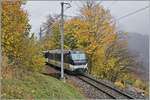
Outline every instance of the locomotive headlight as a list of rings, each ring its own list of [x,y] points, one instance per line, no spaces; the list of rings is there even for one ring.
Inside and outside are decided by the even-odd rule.
[[[71,68],[69,68],[72,72],[74,70],[74,66],[70,64],[69,67]]]
[[[88,64],[86,64],[84,68],[88,70],[88,66],[87,68]]]

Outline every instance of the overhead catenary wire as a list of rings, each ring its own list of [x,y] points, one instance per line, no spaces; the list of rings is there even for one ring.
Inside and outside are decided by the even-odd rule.
[[[148,8],[149,8],[149,6],[145,6],[147,7],[144,7],[133,12],[127,14],[116,19],[117,20],[119,21],[120,20],[132,15],[142,11]]]
[[[147,7],[144,7],[133,12],[127,14],[118,18],[115,19],[118,20],[118,21],[132,15],[142,11],[148,8],[149,8],[149,6],[145,6]],[[73,16],[65,15],[65,17],[77,17],[77,16]],[[80,16],[78,16],[78,17],[79,17]]]
[[[133,12],[129,13],[125,15],[115,19],[117,21],[118,21],[130,16],[140,12],[150,7],[148,6],[146,6]],[[80,17],[78,16],[74,16],[64,15],[64,17]],[[111,21],[110,24],[114,22],[112,21]],[[44,31],[46,29],[41,30]],[[61,16],[59,15],[58,15],[59,17]]]

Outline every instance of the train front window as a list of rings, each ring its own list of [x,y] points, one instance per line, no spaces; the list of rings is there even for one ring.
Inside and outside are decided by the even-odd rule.
[[[86,58],[85,54],[79,53],[75,53],[77,54],[71,54],[72,60],[85,60]]]

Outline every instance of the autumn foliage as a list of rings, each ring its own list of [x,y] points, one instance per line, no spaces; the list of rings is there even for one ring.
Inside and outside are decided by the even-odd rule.
[[[104,9],[101,5],[95,2],[91,1],[87,2],[85,2],[80,9],[79,16],[77,17],[69,18],[65,20],[64,29],[64,37],[65,35],[64,44],[64,48],[69,49],[80,49],[85,51],[88,56],[89,61],[88,64],[89,69],[89,73],[97,77],[97,78],[106,79],[116,82],[115,81],[120,78],[123,77],[124,73],[128,73],[127,68],[128,66],[132,66],[134,62],[134,61],[133,57],[129,54],[127,47],[127,42],[125,38],[124,39],[125,35],[124,33],[118,33],[115,24],[115,22],[109,11]],[[60,41],[59,20],[56,16],[52,17],[53,16],[49,16],[47,22],[42,26],[46,25],[51,27],[43,27],[48,30],[52,30],[44,34],[46,34],[42,39],[42,40],[50,44],[43,44],[45,45],[49,45],[49,49],[53,49],[60,48]]]
[[[84,50],[88,57],[88,72],[97,78],[110,80],[120,87],[125,87],[126,81],[127,80],[136,87],[144,87],[141,89],[146,89],[146,86],[142,86],[142,81],[138,80],[133,80],[129,71],[129,67],[135,67],[136,65],[134,55],[131,54],[128,49],[128,44],[126,38],[127,33],[123,32],[118,32],[115,23],[115,21],[108,10],[104,9],[102,5],[93,1],[88,1],[83,3],[83,4],[80,8],[78,17],[74,17],[65,19],[64,24],[64,49],[79,49]],[[47,30],[44,32],[43,37],[38,40],[35,38],[34,33],[30,33],[31,26],[29,25],[29,21],[27,12],[22,9],[22,0],[4,0],[0,3],[2,4],[1,23],[1,36],[2,58],[2,74],[3,78],[12,78],[13,76],[18,77],[23,77],[26,72],[34,72],[41,71],[44,64],[44,58],[42,52],[43,50],[52,49],[60,49],[60,23],[59,16],[52,16],[50,15],[45,23],[43,23],[43,28]]]
[[[129,83],[131,85],[135,84],[133,80],[136,77],[132,77],[132,74],[131,74],[129,69],[132,67],[136,67],[137,66],[136,57],[135,55],[131,54],[129,50],[128,51],[127,33],[125,32],[118,32],[116,26],[114,18],[110,14],[109,10],[104,9],[103,6],[93,1],[88,1],[90,2],[84,2],[80,9],[79,15],[75,17],[65,19],[64,28],[64,48],[67,49],[79,49],[85,51],[88,57],[88,73],[92,74],[95,77],[99,79],[104,79],[109,80],[113,82],[118,86],[122,88],[126,87]],[[40,42],[42,44],[42,48],[43,50],[48,49],[59,49],[60,47],[60,28],[59,23],[60,21],[58,16],[57,15],[55,16],[49,15],[47,20],[44,24],[43,22],[43,28],[47,30],[46,31]]]
[[[7,69],[19,68],[23,68],[25,70],[33,71],[39,69],[44,63],[44,59],[40,53],[40,48],[34,37],[29,37],[31,27],[28,22],[28,15],[21,7],[22,3],[21,0],[13,0],[15,1],[7,0],[3,0],[2,3],[2,7],[1,28],[1,35],[2,53],[2,57],[3,61],[2,72],[7,72]],[[4,63],[5,61],[5,65]]]

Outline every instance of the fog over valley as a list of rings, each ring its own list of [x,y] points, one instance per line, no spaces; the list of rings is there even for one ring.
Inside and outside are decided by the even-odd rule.
[[[134,54],[136,54],[138,62],[142,65],[140,67],[140,65],[135,68],[136,71],[138,71],[138,73],[141,73],[143,79],[144,77],[147,81],[148,80],[149,68],[149,37],[148,35],[144,35],[137,33],[128,33],[128,47],[130,51]]]

